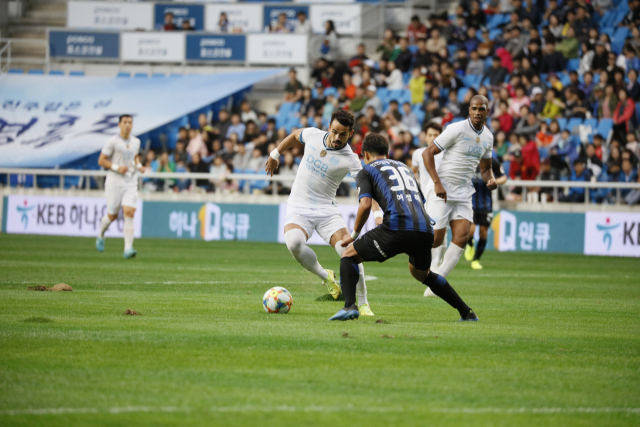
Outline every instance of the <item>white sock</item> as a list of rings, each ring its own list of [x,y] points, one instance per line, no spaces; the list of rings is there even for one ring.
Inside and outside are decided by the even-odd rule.
[[[366,285],[364,275],[364,269],[362,264],[358,264],[359,270],[359,278],[356,289],[356,293],[357,301],[358,305],[368,304],[367,295]],[[334,247],[336,251],[340,257],[346,248],[342,247],[342,240],[338,241]]]
[[[465,249],[458,246],[452,242],[446,251],[443,262],[438,272],[438,274],[446,278],[456,265],[460,257]]]
[[[366,283],[365,282],[364,268],[362,264],[358,264],[359,270],[359,280],[357,284],[356,291],[357,301],[359,306],[361,305],[368,304],[367,295]]]
[[[432,256],[431,266],[430,269],[434,272],[438,272],[443,261],[446,250],[446,245],[444,241],[439,247],[433,248],[431,252]]]
[[[109,217],[110,216],[106,215],[102,217],[100,224],[99,238],[104,238],[104,235],[106,231],[109,227],[112,222]]]
[[[125,251],[131,249],[133,244],[134,238],[134,230],[135,230],[133,217],[126,217],[125,215],[124,221],[124,225],[123,229],[125,246]]]
[[[285,233],[285,240],[287,247],[294,258],[306,269],[324,280],[328,277],[327,272],[323,269],[319,263],[316,255],[313,250],[306,245],[306,238],[304,232],[301,230],[296,228]]]

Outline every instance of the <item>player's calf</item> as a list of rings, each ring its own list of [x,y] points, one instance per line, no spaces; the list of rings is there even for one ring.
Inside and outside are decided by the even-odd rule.
[[[460,297],[444,277],[432,272],[428,272],[426,279],[422,283],[426,285],[433,291],[433,293],[441,298],[450,305],[458,310],[462,319],[468,318],[472,310]],[[472,320],[471,318],[466,320]]]

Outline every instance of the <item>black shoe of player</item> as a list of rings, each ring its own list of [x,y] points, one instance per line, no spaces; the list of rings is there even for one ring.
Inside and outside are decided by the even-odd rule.
[[[467,315],[463,316],[459,319],[460,322],[469,321],[479,321],[479,319],[475,312],[472,310],[470,310],[470,311]]]

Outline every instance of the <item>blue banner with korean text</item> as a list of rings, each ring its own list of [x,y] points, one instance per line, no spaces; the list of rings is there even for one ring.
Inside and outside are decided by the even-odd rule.
[[[246,43],[246,36],[242,35],[210,35],[188,34],[186,41],[186,60],[217,61],[245,61],[246,57],[245,47]]]
[[[204,27],[204,5],[194,5],[178,3],[164,4],[155,4],[155,19],[154,26],[156,30],[162,30],[167,23],[166,20],[171,20],[176,29],[180,30],[184,29],[183,22],[187,21],[191,30],[203,31]]]
[[[119,59],[120,37],[118,33],[100,32],[66,31],[52,30],[49,33],[50,56],[61,58],[80,58],[103,59]]]

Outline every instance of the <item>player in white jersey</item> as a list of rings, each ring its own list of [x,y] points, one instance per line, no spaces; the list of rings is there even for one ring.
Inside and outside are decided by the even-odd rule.
[[[441,134],[443,129],[441,125],[435,122],[430,122],[424,128],[423,132],[426,145],[414,151],[412,158],[412,170],[414,174],[419,180],[421,189],[425,198],[425,208],[426,203],[429,199],[429,195],[432,190],[429,190],[430,186],[431,178],[426,170],[422,156],[427,147],[432,145],[435,138]],[[432,250],[432,258],[430,270],[437,272],[442,262],[447,245],[445,233],[445,240],[439,247]],[[441,161],[444,153],[442,152],[434,156],[436,169]],[[434,296],[433,292],[427,287],[424,294],[426,296]]]
[[[124,216],[124,259],[136,257],[137,251],[133,248],[134,232],[134,215],[136,210],[138,197],[138,183],[136,172],[144,172],[145,168],[140,163],[140,140],[131,135],[133,124],[131,115],[121,115],[119,121],[120,133],[109,138],[99,157],[98,164],[109,170],[106,178],[105,187],[107,202],[107,214],[101,219],[99,235],[96,240],[96,247],[99,252],[104,252],[104,234],[112,222],[116,219],[122,206]]]
[[[492,169],[493,136],[485,124],[489,103],[487,98],[478,94],[471,99],[468,119],[448,126],[422,154],[424,163],[431,178],[429,185],[430,193],[427,203],[427,212],[434,223],[434,249],[443,244],[447,223],[452,227],[452,241],[445,253],[444,259],[438,273],[446,278],[455,266],[464,250],[468,239],[470,225],[473,220],[472,197],[475,191],[471,181],[479,163],[482,179],[490,190],[495,190],[497,185]],[[435,158],[441,151],[445,151],[442,160],[436,169]]]
[[[306,269],[320,277],[334,299],[338,299],[341,292],[333,271],[323,269],[319,263],[315,252],[305,244],[315,230],[323,240],[335,248],[339,255],[346,249],[342,247],[342,239],[350,234],[335,200],[337,190],[344,177],[348,174],[355,179],[362,166],[358,156],[353,153],[346,141],[353,135],[354,117],[346,111],[338,110],[332,114],[328,132],[313,128],[299,129],[287,136],[270,155],[265,168],[267,173],[272,174],[279,164],[280,155],[294,146],[297,140],[304,144],[304,154],[289,196],[284,232],[286,244],[293,257]],[[364,270],[360,263],[357,290],[358,303],[361,315],[373,315],[367,300]],[[381,223],[383,214],[378,205],[373,208],[377,224]]]

